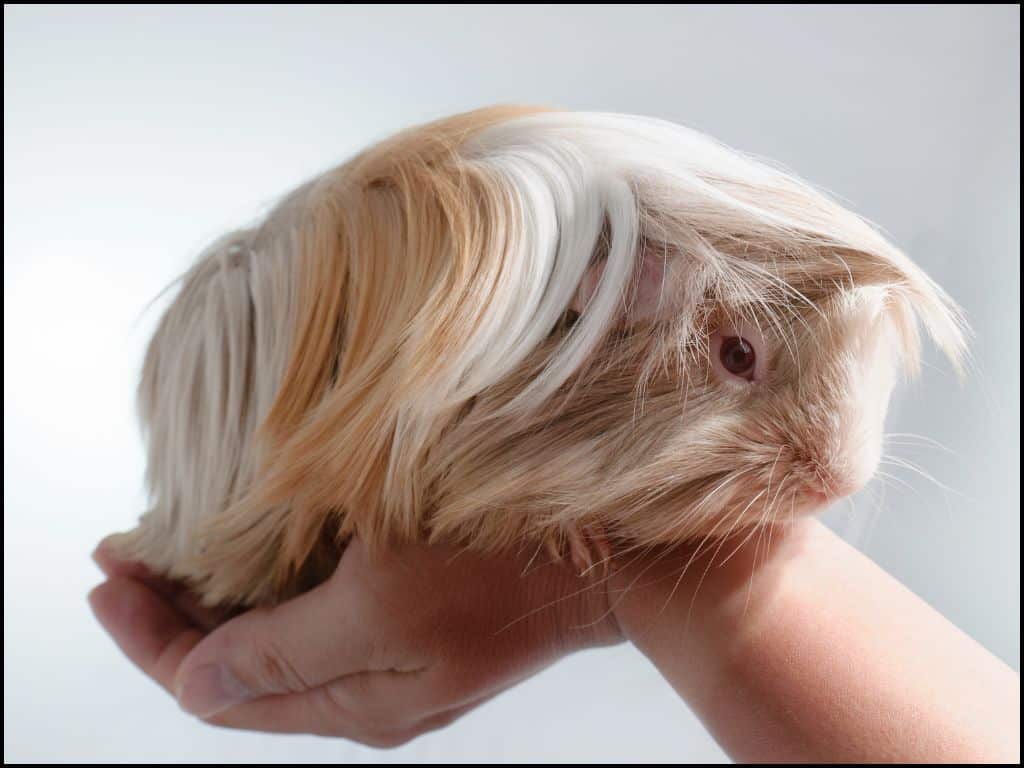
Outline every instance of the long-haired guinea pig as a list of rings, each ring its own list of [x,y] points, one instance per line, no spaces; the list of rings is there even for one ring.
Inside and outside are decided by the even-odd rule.
[[[898,372],[916,369],[921,326],[958,368],[966,347],[964,319],[948,295],[873,227],[805,183],[681,126],[645,117],[501,107],[467,113],[404,131],[291,192],[257,225],[230,233],[209,247],[186,275],[147,350],[138,399],[147,442],[151,506],[136,529],[118,539],[119,553],[190,584],[208,603],[247,605],[279,601],[328,577],[353,534],[378,547],[409,539],[443,540],[486,551],[545,546],[565,556],[593,551],[597,541],[628,548],[716,536],[813,511],[860,488],[877,468],[888,399]]]

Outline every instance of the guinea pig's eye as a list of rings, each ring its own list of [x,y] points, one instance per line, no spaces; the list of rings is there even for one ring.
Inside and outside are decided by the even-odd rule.
[[[760,332],[750,324],[744,323],[739,326],[723,328],[713,334],[711,338],[711,359],[713,369],[723,381],[734,381],[739,380],[750,382],[761,380],[765,374],[765,342]]]
[[[756,362],[756,355],[753,345],[742,337],[733,336],[724,339],[719,350],[719,358],[724,368],[731,374],[752,380]]]

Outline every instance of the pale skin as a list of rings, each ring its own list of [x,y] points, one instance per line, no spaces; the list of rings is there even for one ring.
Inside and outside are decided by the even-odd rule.
[[[182,708],[213,724],[251,730],[335,735],[378,746],[394,746],[442,726],[570,652],[629,640],[651,661],[736,761],[1019,762],[1019,676],[868,559],[810,518],[762,537],[732,540],[721,547],[619,555],[608,574],[579,577],[563,564],[531,562],[531,557],[487,558],[440,547],[408,545],[373,559],[355,540],[330,581],[289,603],[228,618],[201,609],[179,588],[151,576],[140,565],[113,560],[101,545],[94,556],[108,577],[88,598],[97,617],[131,661],[175,696]]]

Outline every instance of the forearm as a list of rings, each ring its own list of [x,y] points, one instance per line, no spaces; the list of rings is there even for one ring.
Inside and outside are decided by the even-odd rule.
[[[698,556],[679,577],[690,556],[678,552],[655,563],[624,563],[611,582],[620,629],[650,658],[704,722],[731,756],[742,761],[1018,761],[1019,749],[1019,680],[1017,675],[866,558],[815,521],[801,522],[784,536],[775,531],[771,550],[751,540],[721,565],[737,544]]]

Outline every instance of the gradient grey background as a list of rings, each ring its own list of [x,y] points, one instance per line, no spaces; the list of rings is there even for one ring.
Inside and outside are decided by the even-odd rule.
[[[132,401],[142,349],[158,315],[144,306],[217,234],[245,221],[297,183],[405,125],[495,102],[515,101],[654,115],[691,125],[744,150],[779,161],[877,222],[963,304],[975,329],[975,369],[962,386],[931,349],[924,378],[900,391],[887,429],[934,438],[946,449],[893,444],[893,452],[920,465],[945,488],[898,467],[828,519],[874,559],[997,655],[1019,670],[1020,537],[1019,514],[1020,273],[1019,266],[1019,9],[1015,7],[729,8],[605,7],[501,8],[29,8],[4,6],[4,760],[218,761],[593,760],[721,761],[724,756],[649,664],[629,646],[577,654],[449,727],[389,753],[340,741],[222,731],[196,723],[123,659],[89,614],[84,595],[101,577],[87,555],[102,534],[130,526],[143,505],[143,460]]]

